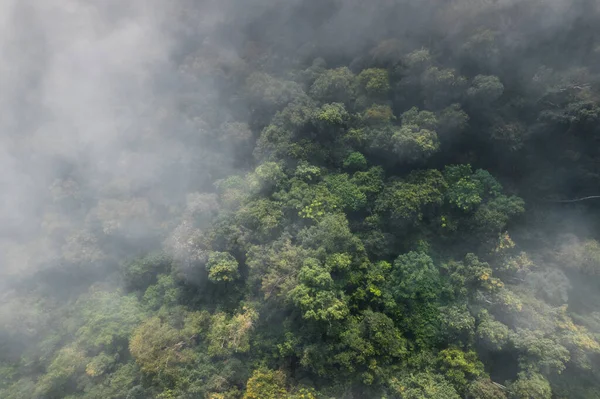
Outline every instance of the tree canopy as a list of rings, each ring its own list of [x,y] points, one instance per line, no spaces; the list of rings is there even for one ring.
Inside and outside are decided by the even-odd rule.
[[[135,111],[151,122],[118,130],[120,152],[101,162],[129,165],[113,177],[108,173],[86,174],[91,166],[77,154],[63,160],[54,152],[43,153],[57,171],[34,210],[41,220],[28,233],[0,240],[3,262],[26,266],[29,259],[44,254],[38,268],[3,278],[0,318],[0,397],[8,399],[331,399],[372,398],[391,399],[590,399],[600,397],[600,209],[597,201],[560,202],[600,194],[600,7],[592,0],[566,2],[514,1],[346,1],[332,0],[199,2],[178,0],[169,5],[168,24],[159,25],[171,44],[165,67],[147,74],[145,62],[133,62],[142,81],[165,96],[154,109]],[[159,164],[130,153],[156,145]],[[36,151],[46,152],[44,132],[18,140],[39,140]],[[141,130],[140,136],[128,136],[129,129]]]

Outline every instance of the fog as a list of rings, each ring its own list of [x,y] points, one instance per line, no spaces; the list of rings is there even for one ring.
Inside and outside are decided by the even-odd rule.
[[[155,315],[183,330],[184,312],[210,311],[215,326],[222,311],[241,321],[255,306],[269,315],[255,323],[268,332],[272,321],[287,326],[304,319],[290,298],[273,303],[263,291],[271,271],[295,265],[286,245],[300,245],[312,222],[290,205],[292,177],[298,165],[316,164],[323,174],[350,173],[340,154],[352,151],[366,154],[365,164],[381,166],[390,187],[413,170],[442,169],[447,165],[463,163],[487,170],[501,182],[506,193],[526,200],[522,213],[509,214],[507,202],[483,216],[503,220],[488,238],[469,220],[451,239],[433,228],[441,216],[420,215],[414,227],[390,227],[378,201],[384,182],[365,208],[346,210],[353,234],[362,239],[370,260],[389,260],[430,239],[438,267],[442,258],[475,251],[496,270],[501,262],[489,243],[509,230],[518,251],[528,251],[533,272],[505,282],[528,308],[520,314],[500,311],[494,317],[511,327],[510,353],[478,348],[471,342],[463,347],[478,350],[491,378],[509,384],[526,369],[522,359],[535,356],[523,349],[520,333],[531,330],[550,340],[560,306],[574,307],[573,319],[597,338],[600,320],[594,310],[600,261],[597,200],[572,203],[558,202],[600,194],[597,138],[600,59],[600,2],[589,0],[247,0],[0,0],[0,325],[0,349],[6,348],[0,364],[23,373],[25,391],[40,399],[54,399],[85,386],[106,384],[119,363],[116,359],[94,383],[71,375],[54,390],[42,387],[61,351],[75,341],[90,358],[109,349],[87,349],[76,324],[85,322],[75,311],[87,300],[103,307],[103,301],[87,298],[99,290],[137,299],[141,310],[114,353],[146,377],[150,375],[137,355],[127,352],[136,328]],[[409,157],[388,143],[379,147],[370,142],[367,106],[376,104],[390,108],[389,126],[404,125],[402,115],[414,106],[438,118],[434,155]],[[318,122],[301,119],[329,102],[319,98],[315,88],[328,69],[354,79],[346,98],[335,100],[349,113],[339,129],[345,140],[330,139]],[[329,376],[307,365],[313,355],[297,352],[275,362],[293,384],[316,375],[314,385],[322,388]],[[158,267],[137,292],[127,278],[126,263],[159,252],[173,261],[166,271]],[[213,254],[227,253],[240,267],[237,283],[225,287],[210,283],[206,263]],[[148,305],[146,289],[167,290],[156,281],[160,273],[174,279],[180,308]],[[370,98],[358,76],[366,68],[385,70],[389,93]],[[564,336],[555,339],[573,352],[570,365],[590,364],[588,380],[595,381],[598,348],[591,344],[589,359]],[[238,360],[249,369],[229,377],[230,398],[240,397],[252,365],[269,361],[245,353]],[[135,384],[155,393],[175,387],[135,376]],[[367,388],[348,382],[343,398],[366,398]],[[460,130],[445,113],[456,106],[466,117]],[[274,279],[292,278],[282,291],[299,284],[296,269]],[[478,324],[485,305],[475,304],[465,300]],[[281,157],[278,152],[288,138],[298,145]],[[284,265],[273,266],[264,254],[271,250]],[[559,375],[530,368],[554,384]],[[311,337],[328,336],[334,329],[330,324]],[[372,250],[372,227],[383,237]],[[287,183],[263,183],[279,173]],[[1,374],[0,393],[13,380]],[[264,234],[263,220],[279,225]],[[443,218],[455,211],[438,204]],[[280,219],[267,211],[283,206]],[[394,383],[377,381],[389,393]],[[298,339],[296,346],[310,347],[311,342]],[[540,320],[524,321],[538,310]],[[365,309],[381,310],[385,305],[367,305]],[[477,86],[477,76],[492,78]],[[270,137],[268,128],[284,126]],[[231,353],[211,358],[236,358]],[[343,93],[342,77],[335,87]],[[512,366],[493,365],[506,360]]]

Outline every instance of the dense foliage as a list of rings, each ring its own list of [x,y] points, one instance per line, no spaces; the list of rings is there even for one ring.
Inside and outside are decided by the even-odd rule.
[[[40,237],[50,237],[57,252],[41,270],[13,279],[0,310],[0,397],[7,399],[167,399],[372,398],[501,399],[600,398],[600,225],[595,201],[556,202],[600,193],[600,8],[596,1],[569,1],[573,21],[545,1],[383,1],[355,2],[305,0],[292,3],[270,1],[264,13],[247,15],[233,6],[216,34],[223,45],[205,39],[201,26],[202,5],[177,1],[179,27],[171,27],[180,45],[172,56],[178,88],[167,94],[176,105],[161,125],[149,127],[148,140],[164,135],[193,149],[194,156],[169,163],[156,179],[175,181],[179,170],[192,177],[184,188],[173,184],[160,193],[119,180],[96,191],[72,169],[57,178],[43,212]],[[566,20],[547,22],[558,15]]]

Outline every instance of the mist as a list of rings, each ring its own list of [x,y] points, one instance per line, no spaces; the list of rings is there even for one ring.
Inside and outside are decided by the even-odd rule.
[[[594,398],[600,393],[600,291],[599,200],[566,201],[600,194],[600,152],[600,4],[591,0],[325,0],[175,0],[0,0],[0,394],[2,398],[69,399],[199,398],[216,399],[287,398]]]

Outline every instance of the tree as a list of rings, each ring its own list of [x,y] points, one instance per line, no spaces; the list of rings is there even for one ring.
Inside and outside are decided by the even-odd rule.
[[[471,351],[465,352],[457,348],[449,348],[441,351],[438,356],[440,367],[447,379],[452,382],[459,392],[464,392],[467,388],[468,381],[480,376],[483,374],[483,364],[479,361],[475,352]]]
[[[186,337],[182,336],[179,331],[163,321],[158,317],[152,317],[140,325],[133,333],[129,345],[129,349],[137,364],[144,373],[160,376],[163,375],[171,379],[177,379],[178,366],[192,363],[194,358],[192,351],[187,346]]]
[[[304,263],[298,275],[299,284],[290,291],[288,295],[292,302],[302,310],[304,318],[320,321],[324,321],[339,320],[345,318],[349,312],[344,294],[335,285],[329,269],[326,265],[322,265],[317,259],[307,258]]]
[[[454,69],[441,69],[435,65],[425,70],[421,78],[421,82],[428,107],[436,109],[443,108],[457,101],[463,93],[467,85],[466,79],[458,74]]]
[[[454,305],[445,306],[440,308],[441,320],[441,330],[450,342],[459,342],[465,344],[472,342],[475,330],[475,319],[471,314],[466,304],[452,304]]]
[[[286,105],[295,99],[303,96],[303,89],[296,83],[279,79],[265,73],[255,72],[246,78],[245,90],[250,103],[254,104],[254,111],[257,113],[265,113],[271,117],[276,111],[281,109]]]
[[[367,205],[367,198],[364,192],[359,189],[361,188],[351,180],[347,174],[336,174],[338,175],[331,174],[324,179],[325,183],[332,194],[338,198],[341,209],[349,211],[357,211],[363,208]]]
[[[405,125],[395,130],[391,138],[394,152],[400,157],[400,161],[410,163],[420,161],[430,157],[439,150],[439,142],[436,132],[426,129],[421,129],[415,125]]]
[[[600,396],[600,257],[598,203],[593,189],[600,186],[600,48],[597,43],[600,9],[597,0],[549,1],[260,0],[245,8],[237,1],[177,0],[164,7],[69,7],[79,24],[69,25],[69,35],[36,23],[57,23],[65,9],[53,7],[45,20],[41,2],[27,2],[27,22],[50,43],[60,43],[67,52],[55,55],[56,46],[40,46],[25,24],[6,25],[9,43],[1,68],[24,76],[3,85],[2,151],[1,203],[0,399],[83,399],[398,398],[596,398]],[[108,48],[118,56],[88,60],[80,55],[107,53]],[[46,52],[21,51],[21,42]]]
[[[443,194],[447,186],[442,176],[438,171],[432,170],[412,173],[405,181],[393,182],[387,185],[383,191],[378,197],[375,203],[375,210],[379,213],[388,216],[395,221],[413,223],[420,221],[424,216],[428,209],[437,205],[441,205],[443,200]]]
[[[144,314],[136,297],[132,296],[122,296],[119,292],[91,291],[89,296],[80,298],[78,302],[79,313],[82,323],[76,334],[79,343],[89,351],[93,353],[102,350],[112,353],[118,352],[127,346],[127,340],[134,329],[143,318]]]
[[[419,399],[423,398],[432,399],[436,398],[443,399],[460,399],[459,395],[449,382],[442,376],[438,374],[424,373],[425,372],[406,375],[400,378],[391,378],[390,383],[392,397],[400,399]]]
[[[255,369],[246,385],[246,390],[243,399],[277,399],[286,398],[288,395],[285,387],[286,379],[285,375],[279,370],[275,371],[266,369]]]
[[[560,259],[564,261],[567,267],[577,270],[586,275],[593,276],[600,274],[600,244],[598,241],[591,239],[581,242],[575,239],[563,242],[560,252]]]
[[[385,126],[391,124],[396,118],[394,115],[393,111],[389,105],[381,104],[374,104],[369,107],[361,114],[361,118],[363,123],[368,126]]]
[[[86,359],[84,351],[80,348],[74,345],[66,346],[59,350],[47,369],[46,372],[37,382],[33,393],[34,397],[41,397],[58,398],[63,397],[69,393],[69,386],[75,379],[78,376],[84,372],[86,364]]]
[[[421,300],[428,301],[433,300],[438,297],[439,291],[439,274],[438,269],[434,266],[433,261],[429,256],[423,253],[414,252],[410,252],[399,256],[394,262],[390,284],[390,289],[392,293],[397,300]]]
[[[471,86],[467,91],[467,94],[475,104],[479,104],[488,105],[500,98],[504,91],[504,86],[500,81],[498,77],[494,76],[477,75],[473,80]]]
[[[563,346],[554,340],[543,336],[541,332],[525,330],[518,330],[513,339],[514,346],[521,352],[519,359],[522,369],[535,371],[545,375],[549,375],[553,373],[560,373],[565,369],[566,365],[570,358],[569,351]]]
[[[499,384],[495,383],[489,379],[485,378],[481,378],[476,380],[470,384],[468,389],[467,398],[472,399],[506,399],[507,397],[505,392],[506,388]]]
[[[438,122],[438,126],[437,130],[441,143],[445,142],[449,140],[457,140],[457,135],[464,132],[468,126],[470,118],[468,114],[462,109],[460,103],[456,103],[450,105],[439,112],[437,116]]]
[[[477,230],[486,235],[498,234],[503,230],[511,217],[518,215],[524,212],[524,202],[521,198],[514,196],[509,197],[501,196],[491,200],[482,206],[478,208],[474,215],[472,224]]]
[[[542,375],[535,373],[519,373],[518,379],[516,381],[509,385],[510,393],[510,397],[516,399],[529,399],[533,398],[548,399],[552,398],[552,391],[549,383]]]
[[[230,254],[226,252],[214,252],[210,253],[206,267],[209,279],[213,282],[230,282],[239,278],[238,263],[236,259]]]
[[[304,229],[298,233],[298,239],[304,248],[317,250],[318,254],[335,253],[342,253],[346,252],[355,254],[357,258],[364,256],[364,247],[359,239],[353,235],[350,229],[348,219],[342,214],[331,214],[325,216],[318,224]]]
[[[415,106],[401,115],[402,125],[391,137],[395,154],[399,154],[404,162],[414,162],[429,157],[439,150],[439,141],[435,130],[438,124],[437,119],[433,113],[428,111],[419,111]]]
[[[493,272],[489,264],[480,260],[476,255],[471,253],[466,255],[463,262],[450,261],[442,267],[450,284],[449,288],[457,298],[473,296],[480,290],[487,292],[495,293],[504,287],[504,283],[497,278],[493,277]]]
[[[266,194],[271,193],[281,186],[287,177],[283,170],[282,166],[278,163],[274,162],[264,162],[255,169],[253,173],[249,174],[247,178],[248,182],[249,191],[253,193],[258,193],[265,192]]]
[[[332,194],[324,182],[320,182],[316,184],[310,184],[297,178],[291,180],[291,184],[289,189],[280,191],[274,195],[275,199],[282,203],[285,208],[290,208],[296,211],[297,215],[303,218],[318,221],[322,220],[326,215],[335,212],[340,206],[340,198]]]
[[[257,288],[261,290],[265,299],[280,299],[284,296],[298,284],[297,279],[298,272],[301,268],[305,258],[309,257],[309,252],[303,248],[293,245],[288,237],[283,237],[278,240],[268,245],[251,247],[247,254],[247,264],[250,270],[250,274],[247,281],[252,288]]]
[[[281,206],[280,202],[273,201],[266,199],[258,199],[260,200],[250,201],[242,206],[235,215],[237,220],[240,225],[256,232],[256,236],[257,240],[264,240],[273,235],[280,226],[284,215]]]
[[[379,97],[385,97],[390,90],[390,87],[388,71],[384,69],[370,68],[362,71],[357,77],[358,81],[367,94],[368,95],[376,98]]]
[[[359,171],[367,169],[367,161],[363,154],[359,152],[351,152],[346,158],[343,163],[343,167],[351,171]]]
[[[446,194],[449,203],[461,210],[467,212],[476,208],[483,200],[483,196],[485,188],[481,181],[474,178],[471,170],[470,165],[460,165],[456,166],[446,166],[444,174],[445,179],[449,184],[449,188]]]
[[[495,320],[487,311],[482,311],[481,320],[477,328],[476,334],[478,342],[485,350],[500,351],[508,343],[511,336],[509,328],[504,324]]]
[[[317,126],[321,128],[322,132],[325,133],[328,131],[335,131],[334,128],[343,128],[347,123],[350,117],[343,103],[329,103],[323,105],[315,114],[315,121]]]
[[[98,238],[88,231],[83,230],[75,232],[68,237],[61,250],[63,258],[68,262],[83,264],[88,264],[105,260],[108,258],[100,246]]]
[[[172,276],[168,275],[158,275],[157,283],[147,288],[143,296],[143,302],[146,307],[152,310],[159,310],[162,306],[171,307],[176,306],[179,302],[182,296],[181,290]]]
[[[143,290],[155,282],[158,274],[168,272],[170,271],[172,260],[168,254],[162,252],[152,253],[152,254],[123,263],[121,268],[123,277],[126,285],[129,289],[138,290]]]
[[[384,170],[380,167],[372,167],[365,171],[360,171],[355,173],[352,177],[352,181],[357,185],[359,190],[365,194],[370,203],[372,203],[374,198],[380,193],[384,186]]]
[[[346,67],[343,67],[335,69],[329,69],[323,72],[315,81],[311,87],[309,92],[312,97],[323,103],[339,102],[348,104],[354,96],[355,86],[355,75]]]
[[[215,357],[225,357],[230,356],[235,353],[247,353],[250,349],[250,336],[259,314],[251,307],[244,307],[241,313],[237,313],[230,317],[223,313],[218,313],[212,316],[210,328],[207,335],[208,347],[208,355]]]

